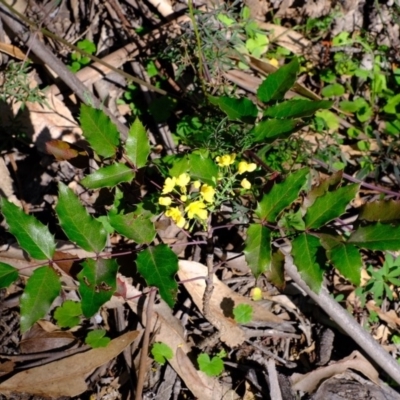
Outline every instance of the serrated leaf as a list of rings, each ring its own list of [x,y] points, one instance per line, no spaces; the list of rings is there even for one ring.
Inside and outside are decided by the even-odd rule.
[[[274,185],[269,193],[264,195],[262,199],[258,204],[255,213],[261,219],[270,222],[275,222],[276,219],[280,212],[290,205],[293,201],[297,199],[299,193],[302,187],[306,182],[306,178],[309,172],[309,168],[303,168],[288,176],[285,181]]]
[[[258,113],[257,107],[255,105],[252,101],[246,98],[242,98],[238,99],[225,96],[217,97],[209,96],[208,98],[212,104],[216,105],[227,115],[230,120],[240,120],[244,122],[250,123],[254,123]]]
[[[270,229],[260,224],[252,224],[248,227],[244,251],[245,259],[249,266],[253,274],[256,278],[270,267],[271,255],[271,233]]]
[[[136,167],[136,168],[140,168],[146,165],[148,156],[149,156],[151,149],[148,137],[147,136],[146,129],[138,118],[136,118],[129,131],[127,140],[124,147],[126,155],[129,159]]]
[[[151,216],[139,214],[136,212],[132,212],[127,214],[114,214],[110,213],[108,216],[110,225],[119,233],[124,236],[134,241],[139,244],[143,244],[152,242],[156,234],[156,231],[153,223],[151,220]]]
[[[218,168],[215,162],[211,158],[207,157],[203,157],[197,154],[190,154],[188,158],[189,159],[190,173],[193,180],[199,180],[210,185],[215,186],[216,179],[218,174]]]
[[[306,229],[317,229],[334,219],[337,218],[344,213],[346,208],[349,203],[355,196],[359,188],[359,184],[353,184],[351,185],[345,186],[331,192],[327,192],[322,196],[318,197],[312,205],[307,211],[305,218]]]
[[[347,279],[352,283],[358,286],[360,285],[361,275],[362,259],[358,249],[354,245],[346,243],[341,243],[327,252],[327,256],[330,261],[337,270]]]
[[[12,283],[16,280],[18,279],[18,270],[15,268],[5,263],[0,262],[0,288],[7,288]]]
[[[268,281],[279,289],[284,289],[286,283],[284,273],[284,266],[285,258],[282,252],[279,249],[272,252],[271,265],[270,270],[265,273]]]
[[[131,182],[135,176],[135,172],[130,168],[124,164],[119,163],[115,163],[115,164],[101,168],[98,170],[82,179],[80,183],[84,186],[89,189],[95,189],[107,187],[113,187],[123,182]]]
[[[104,249],[107,238],[107,234],[103,226],[103,224],[88,214],[87,210],[83,206],[72,190],[62,183],[60,181],[59,186],[59,199],[55,209],[59,219],[61,227],[69,239],[87,251],[92,251],[98,253]]]
[[[107,158],[115,156],[118,146],[120,142],[118,130],[107,115],[101,110],[82,104],[80,111],[80,123],[82,130],[84,136],[90,144],[94,151],[99,155]]]
[[[116,277],[119,267],[117,261],[114,259],[109,259],[99,258],[95,260],[91,259],[87,259],[82,263],[83,269],[78,275],[79,286],[79,290],[82,300],[82,310],[84,315],[89,318],[93,316],[98,311],[100,307],[112,297],[116,289]]]
[[[27,252],[33,259],[40,260],[52,259],[55,249],[55,241],[47,226],[44,225],[34,217],[26,214],[18,207],[4,198],[1,201],[1,210],[9,227],[9,231],[15,236],[21,248]]]
[[[235,321],[240,324],[244,324],[248,323],[252,320],[253,316],[253,307],[248,304],[240,304],[233,308],[233,313]]]
[[[291,62],[284,66],[278,69],[276,72],[272,73],[262,82],[257,91],[257,97],[263,102],[267,103],[272,100],[278,100],[282,99],[287,91],[293,86],[296,81],[297,74],[299,70],[300,66],[296,57]]]
[[[254,141],[258,142],[267,140],[269,142],[275,140],[279,138],[281,139],[286,138],[291,134],[295,132],[303,126],[301,122],[297,120],[285,120],[269,119],[260,122],[255,126],[254,131]]]
[[[221,358],[216,356],[211,359],[210,358],[207,354],[203,353],[198,356],[197,360],[200,370],[209,376],[217,376],[221,374],[223,372],[224,368],[224,364]]]
[[[315,112],[321,109],[327,109],[331,107],[333,103],[332,101],[322,100],[318,101],[304,100],[297,99],[299,100],[288,100],[276,105],[267,108],[264,112],[264,116],[275,118],[299,118],[312,116]]]
[[[70,300],[66,300],[61,306],[56,309],[54,313],[54,317],[57,321],[57,325],[62,328],[68,328],[73,327],[79,324],[80,320],[80,315],[82,315],[82,310],[81,303]]]
[[[378,250],[383,251],[388,250],[395,251],[400,250],[400,226],[398,225],[385,224],[378,222],[378,223],[366,226],[358,227],[355,232],[352,233],[347,243],[351,243],[359,247],[371,250]]]
[[[105,336],[106,335],[106,331],[102,329],[98,329],[96,330],[90,331],[87,335],[85,339],[85,343],[93,348],[98,348],[105,347],[109,344],[111,340],[109,337]]]
[[[61,288],[61,284],[57,274],[50,266],[45,266],[36,269],[28,280],[20,301],[21,327],[21,332],[24,333],[37,321],[46,315],[55,299],[59,295]]]
[[[359,219],[368,221],[372,222],[383,221],[394,221],[400,219],[400,200],[395,200],[391,199],[389,200],[379,200],[364,204],[361,208],[359,215]]]
[[[162,244],[157,246],[148,248],[139,253],[136,261],[139,273],[143,276],[149,286],[153,286],[157,287],[163,300],[172,308],[175,304],[178,286],[175,280],[175,275],[178,270],[178,259],[175,253],[166,245]]]
[[[174,355],[173,351],[169,346],[164,343],[154,343],[151,349],[151,353],[155,361],[162,365],[164,365],[166,361],[172,359]]]
[[[324,250],[320,244],[320,241],[315,237],[305,233],[301,234],[292,241],[292,252],[293,260],[301,276],[306,283],[313,291],[318,293],[322,284],[324,269],[323,271],[324,261]]]

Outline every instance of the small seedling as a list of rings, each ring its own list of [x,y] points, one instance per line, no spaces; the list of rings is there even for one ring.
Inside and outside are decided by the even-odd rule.
[[[220,375],[223,372],[224,368],[224,364],[222,360],[219,356],[214,356],[211,360],[208,354],[204,353],[203,353],[198,356],[197,360],[199,367],[200,371],[204,372],[206,375],[211,376],[211,377]]]
[[[166,361],[172,359],[174,355],[173,350],[167,345],[163,343],[154,343],[151,350],[151,353],[155,361],[162,365],[164,365]]]
[[[110,340],[111,339],[105,336],[106,332],[105,330],[95,330],[90,332],[89,332],[85,339],[85,343],[89,345],[93,348],[96,348],[105,347],[109,344]]]

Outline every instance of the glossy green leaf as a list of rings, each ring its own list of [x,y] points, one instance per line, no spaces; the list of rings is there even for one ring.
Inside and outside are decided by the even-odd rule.
[[[138,118],[136,118],[129,131],[127,140],[124,147],[126,155],[129,159],[136,167],[136,168],[140,168],[146,165],[148,156],[149,156],[151,149],[148,137],[147,136],[146,129]]]
[[[21,332],[24,333],[37,321],[46,315],[55,299],[59,295],[61,288],[61,284],[57,274],[50,266],[45,266],[36,269],[28,280],[20,301],[21,327]]]
[[[151,353],[155,361],[162,365],[164,365],[166,361],[172,359],[174,355],[173,351],[169,346],[164,343],[154,343],[151,349]]]
[[[95,189],[107,187],[113,187],[123,182],[131,182],[135,176],[135,172],[130,168],[124,164],[116,163],[102,168],[98,170],[82,179],[80,183],[84,186],[89,189]]]
[[[143,276],[149,286],[154,286],[158,288],[162,298],[170,307],[174,306],[176,299],[178,286],[175,279],[175,275],[178,270],[178,259],[175,253],[166,245],[162,244],[154,247],[150,247],[144,250],[139,253],[136,261],[139,273]]]
[[[347,206],[351,200],[353,200],[358,190],[359,186],[358,184],[351,184],[353,185],[344,186],[334,191],[325,193],[324,195],[317,198],[310,208],[308,208],[305,218],[306,229],[317,229],[334,219],[337,218],[344,213]]]
[[[240,120],[244,122],[250,123],[254,123],[258,113],[257,107],[255,105],[252,101],[246,98],[242,98],[238,99],[225,96],[217,97],[209,96],[209,99],[212,104],[216,105],[227,115],[230,120]]]
[[[59,186],[59,199],[55,209],[59,219],[61,227],[69,239],[84,249],[84,250],[91,251],[98,253],[104,249],[107,238],[107,234],[103,226],[103,224],[88,214],[87,210],[83,206],[72,190],[62,183],[60,181]]]
[[[244,251],[245,259],[249,266],[253,274],[256,278],[270,268],[271,254],[271,233],[270,229],[260,224],[252,224],[248,227]]]
[[[391,199],[392,200],[379,200],[364,204],[361,208],[359,215],[359,219],[373,222],[380,221],[394,221],[400,219],[400,201]]]
[[[254,129],[254,140],[257,142],[268,140],[266,141],[272,141],[281,138],[281,139],[286,138],[291,134],[295,132],[303,126],[303,125],[300,121],[291,119],[287,120],[268,119],[258,123]]]
[[[101,110],[82,104],[80,111],[80,122],[84,137],[85,137],[95,152],[101,156],[106,157],[111,157],[115,156],[118,146],[120,142],[118,130],[107,115]]]
[[[295,200],[296,200],[302,187],[305,183],[309,172],[309,168],[304,168],[289,175],[284,182],[280,183],[274,185],[269,193],[265,194],[262,199],[258,204],[255,213],[261,219],[270,222],[274,222],[279,214]]]
[[[236,306],[235,306],[233,310],[233,313],[235,321],[239,324],[245,324],[250,323],[253,317],[253,307],[248,304],[240,304]]]
[[[87,335],[85,339],[85,343],[93,348],[98,348],[105,347],[109,344],[111,340],[109,337],[105,336],[106,335],[106,331],[102,329],[98,329],[96,330],[90,331]]]
[[[21,248],[27,252],[33,259],[40,260],[52,259],[55,249],[55,241],[47,226],[38,221],[35,217],[25,214],[24,211],[3,197],[1,200],[1,210],[9,227],[9,231],[15,236]]]
[[[79,324],[80,320],[80,316],[82,315],[82,310],[81,303],[76,301],[66,300],[61,306],[56,309],[54,313],[54,317],[57,322],[57,325],[62,328],[70,328],[75,326]]]
[[[215,186],[216,181],[218,173],[218,168],[215,162],[209,157],[203,157],[198,154],[190,154],[189,157],[190,174],[193,180],[199,180],[210,185]]]
[[[116,277],[119,266],[115,259],[110,259],[98,258],[97,260],[91,259],[87,259],[82,263],[83,269],[77,276],[80,284],[78,289],[82,299],[82,310],[84,315],[89,318],[93,316],[98,311],[100,307],[110,299],[116,290]]]
[[[300,66],[298,62],[297,58],[293,58],[293,60],[289,63],[280,68],[276,71],[267,76],[267,78],[262,82],[257,91],[257,98],[263,102],[267,103],[273,100],[278,100],[282,99],[287,91],[293,86],[296,81],[297,74],[299,70]]]
[[[18,270],[15,268],[5,263],[0,262],[0,288],[6,288],[18,279]]]
[[[306,233],[302,233],[292,241],[292,252],[293,260],[302,278],[313,291],[319,292],[322,283],[324,270],[323,267],[325,263],[324,256],[324,250],[321,245],[319,239]]]
[[[358,227],[349,238],[348,243],[351,243],[359,247],[371,250],[378,250],[383,251],[387,250],[396,251],[400,250],[400,225],[385,224],[378,222],[378,223],[370,225]]]
[[[360,285],[361,275],[362,259],[358,249],[354,245],[346,243],[340,243],[339,245],[333,248],[327,252],[327,256],[330,261],[335,268],[347,279],[352,283],[358,286]]]
[[[211,359],[210,358],[208,354],[204,353],[203,353],[198,356],[197,360],[200,370],[209,376],[217,376],[221,374],[223,372],[224,368],[224,364],[221,358],[216,356]]]
[[[266,271],[265,275],[266,275],[268,282],[269,282],[278,288],[283,290],[286,283],[285,279],[284,266],[285,258],[283,254],[278,248],[278,250],[274,249],[272,253],[271,264],[269,271]]]
[[[345,89],[343,85],[337,83],[333,83],[324,87],[321,92],[322,97],[326,97],[341,96],[345,93]]]
[[[275,118],[299,118],[312,116],[315,112],[321,109],[327,109],[331,107],[333,103],[332,101],[322,100],[318,101],[304,100],[296,99],[298,100],[288,100],[276,105],[267,108],[264,113],[264,116]]]

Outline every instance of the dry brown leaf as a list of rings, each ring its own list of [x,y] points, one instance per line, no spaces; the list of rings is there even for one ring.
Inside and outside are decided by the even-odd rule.
[[[113,359],[132,343],[139,334],[139,331],[131,331],[111,341],[106,348],[102,348],[92,349],[86,352],[77,354],[49,364],[24,371],[17,374],[0,384],[0,393],[6,395],[11,392],[16,393],[28,393],[33,395],[54,397],[69,396],[71,397],[79,395],[88,389],[85,380],[85,376],[98,367]]]
[[[315,391],[321,382],[333,376],[344,372],[348,369],[359,371],[375,383],[379,385],[379,375],[377,371],[365,357],[361,355],[358,351],[355,351],[347,357],[335,363],[325,367],[320,368],[307,374],[302,374],[294,373],[291,377],[292,389],[296,391],[301,391],[309,393]]]
[[[0,42],[0,51],[11,56],[20,60],[24,60],[27,58],[24,52],[23,52],[17,47],[11,44]]]
[[[380,307],[377,307],[374,302],[375,301],[368,301],[366,305],[368,310],[376,312],[379,318],[383,321],[387,323],[393,329],[397,329],[400,325],[400,318],[393,309],[386,312],[383,312]]]

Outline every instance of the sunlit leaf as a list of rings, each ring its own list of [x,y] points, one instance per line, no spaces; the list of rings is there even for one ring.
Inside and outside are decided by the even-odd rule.
[[[5,263],[0,262],[0,288],[7,288],[12,283],[17,280],[18,276],[18,270],[15,268]]]
[[[80,320],[80,316],[82,315],[82,309],[81,304],[82,303],[70,300],[66,300],[61,306],[56,309],[54,313],[54,317],[57,322],[57,325],[62,328],[68,328],[73,327],[79,324]]]
[[[123,182],[131,182],[135,176],[135,174],[133,170],[124,164],[118,163],[117,163],[101,168],[94,172],[88,175],[80,181],[81,184],[89,189],[96,189],[106,187],[113,187]]]
[[[88,333],[85,339],[85,343],[89,345],[93,348],[98,348],[105,347],[109,344],[111,340],[109,337],[105,336],[106,335],[106,331],[102,329],[96,329],[98,330],[91,331]]]
[[[208,96],[211,103],[218,106],[222,111],[226,113],[229,119],[234,120],[240,120],[244,122],[250,123],[254,123],[258,113],[257,107],[255,105],[252,101],[246,98],[242,98],[238,99],[225,96],[218,97]]]
[[[211,359],[210,358],[208,354],[203,353],[198,356],[197,360],[200,370],[209,376],[217,376],[219,375],[223,372],[224,368],[224,364],[221,358],[216,356]]]
[[[124,147],[126,155],[129,159],[136,167],[136,168],[140,168],[146,165],[148,156],[149,156],[151,150],[149,140],[147,136],[146,129],[138,118],[136,118],[129,131],[127,140]]]
[[[189,157],[190,174],[193,180],[199,180],[210,185],[215,186],[216,179],[218,174],[218,168],[215,162],[209,157],[204,157],[198,154],[190,154]]]
[[[373,222],[380,221],[394,221],[400,219],[400,200],[389,199],[391,200],[379,200],[367,203],[362,206],[359,215],[359,219]]]
[[[291,134],[295,132],[300,129],[304,125],[300,121],[292,119],[286,120],[271,119],[267,119],[258,123],[254,129],[254,140],[257,142],[264,141],[271,142],[276,139],[281,138],[287,138]]]
[[[154,343],[151,349],[151,353],[155,361],[162,365],[164,365],[166,361],[172,359],[174,355],[173,351],[169,346],[164,343]]]
[[[358,286],[360,285],[361,275],[362,259],[358,249],[354,245],[347,243],[340,243],[339,245],[333,248],[327,252],[327,256],[335,268],[347,279],[352,283]]]
[[[233,308],[233,313],[235,321],[240,324],[246,324],[250,322],[252,320],[253,316],[253,307],[248,304],[240,304]]]
[[[299,118],[312,116],[317,110],[323,109],[327,109],[331,107],[333,103],[332,101],[322,100],[318,101],[304,100],[299,99],[295,100],[288,100],[276,105],[269,107],[265,110],[264,115],[273,118]]]
[[[348,242],[353,244],[359,247],[371,250],[378,250],[383,251],[388,250],[395,251],[400,250],[400,225],[385,224],[378,222],[378,223],[366,226],[359,226],[351,235]]]

